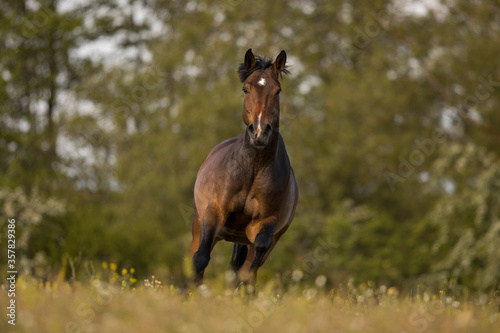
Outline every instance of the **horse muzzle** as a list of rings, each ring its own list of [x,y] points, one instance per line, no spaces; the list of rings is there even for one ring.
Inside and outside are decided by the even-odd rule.
[[[262,149],[266,147],[270,143],[273,130],[271,124],[264,124],[255,122],[250,124],[247,128],[251,143],[258,149]]]

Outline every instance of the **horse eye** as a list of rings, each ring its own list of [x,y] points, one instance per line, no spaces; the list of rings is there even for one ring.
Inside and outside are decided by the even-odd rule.
[[[242,89],[245,94],[248,94],[248,89],[244,87]]]
[[[281,93],[281,89],[279,89],[275,94],[275,95],[279,95]]]

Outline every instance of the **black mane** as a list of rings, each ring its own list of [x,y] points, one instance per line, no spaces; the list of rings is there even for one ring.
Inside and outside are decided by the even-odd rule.
[[[264,70],[272,66],[274,61],[270,58],[258,56],[256,56],[256,62],[254,66],[248,70],[245,68],[245,64],[241,62],[238,68],[238,72],[239,78],[242,83],[255,71],[258,70]],[[285,68],[280,74],[280,75],[285,74],[290,74],[290,73],[287,69],[288,66],[285,66]]]

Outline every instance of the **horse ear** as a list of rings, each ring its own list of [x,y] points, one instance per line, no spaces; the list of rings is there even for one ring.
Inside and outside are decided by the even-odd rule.
[[[278,74],[282,72],[285,68],[286,60],[286,53],[283,49],[278,56],[273,64],[273,67],[276,74]]]
[[[254,54],[252,52],[252,48],[248,49],[245,55],[244,61],[244,65],[246,70],[249,70],[255,65],[256,61]]]

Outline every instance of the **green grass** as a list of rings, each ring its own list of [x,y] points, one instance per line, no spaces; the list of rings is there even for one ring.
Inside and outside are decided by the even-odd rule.
[[[135,288],[115,278],[113,282],[94,279],[84,284],[78,283],[71,285],[65,282],[43,284],[22,277],[17,280],[16,300],[17,310],[16,327],[8,325],[4,313],[0,322],[0,332],[35,332],[39,333],[84,332],[184,332],[188,333],[207,332],[405,332],[464,332],[485,333],[500,332],[499,295],[464,296],[461,300],[447,294],[443,291],[433,294],[422,292],[412,296],[399,294],[395,288],[375,287],[371,284],[349,285],[329,288],[296,284],[287,287],[287,291],[272,281],[260,284],[256,297],[249,298],[224,287],[220,279],[207,281],[209,287],[188,293],[165,283],[135,283]],[[0,303],[1,309],[6,309],[8,298],[3,290]]]

